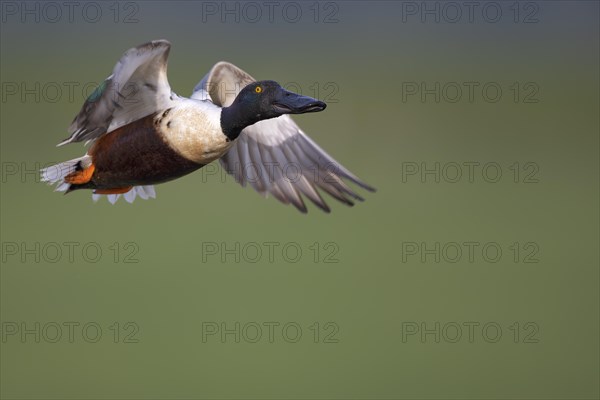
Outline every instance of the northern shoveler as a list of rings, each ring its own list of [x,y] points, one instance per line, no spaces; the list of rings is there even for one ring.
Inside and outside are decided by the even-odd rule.
[[[145,199],[156,196],[152,185],[176,179],[219,159],[225,170],[244,186],[248,183],[258,192],[266,196],[270,193],[281,202],[293,205],[303,213],[307,210],[301,195],[305,196],[325,212],[331,211],[317,190],[321,189],[346,205],[353,205],[353,200],[364,200],[342,180],[346,179],[370,191],[374,190],[333,159],[305,134],[288,115],[322,111],[327,107],[324,102],[287,91],[274,81],[256,81],[248,74],[232,64],[225,62],[218,62],[195,88],[190,99],[178,96],[171,90],[167,77],[167,60],[171,44],[164,40],[156,40],[126,51],[114,68],[112,73],[88,98],[69,128],[70,136],[57,145],[84,141],[91,144],[85,156],[42,169],[42,181],[57,185],[56,190],[68,193],[80,189],[92,189],[94,201],[106,194],[112,204],[122,195],[130,203],[138,196]]]

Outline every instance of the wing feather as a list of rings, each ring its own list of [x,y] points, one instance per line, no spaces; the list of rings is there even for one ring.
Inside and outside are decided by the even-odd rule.
[[[128,123],[139,119],[158,111],[171,107],[178,97],[172,93],[167,77],[167,60],[171,44],[165,40],[156,40],[128,50],[123,55],[114,67],[113,72],[86,100],[79,113],[74,119],[68,130],[71,136],[59,143],[59,146],[67,143],[94,140],[102,135]]]
[[[231,148],[220,160],[222,167],[243,186],[250,185],[254,190],[263,195],[271,194],[284,204],[292,204],[303,213],[307,211],[302,195],[306,197],[325,212],[331,211],[317,189],[321,189],[339,201],[349,206],[355,205],[352,200],[363,201],[362,197],[346,184],[345,179],[369,191],[376,190],[361,180],[334,159],[304,133],[287,114],[277,118],[261,121],[244,129]],[[232,64],[223,61],[216,64],[194,89],[192,98],[211,101],[222,107],[229,106],[241,89],[256,79]]]

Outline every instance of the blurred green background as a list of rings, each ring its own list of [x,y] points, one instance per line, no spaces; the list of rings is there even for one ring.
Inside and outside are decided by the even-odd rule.
[[[7,399],[92,399],[407,398],[590,399],[599,397],[598,151],[599,147],[599,5],[596,1],[479,2],[470,21],[468,8],[459,2],[460,19],[447,3],[341,1],[321,3],[280,3],[269,18],[267,2],[257,2],[261,15],[240,3],[139,1],[122,3],[79,3],[72,13],[58,2],[60,14],[40,2],[2,2],[1,44],[2,97],[0,116],[2,177],[1,196],[1,397]],[[157,187],[157,200],[94,204],[84,190],[65,197],[40,182],[33,171],[46,164],[80,156],[85,149],[79,144],[56,148],[92,86],[106,77],[124,50],[159,37],[172,41],[168,78],[174,91],[185,96],[217,60],[229,60],[260,79],[273,79],[329,102],[326,112],[294,118],[307,133],[338,160],[379,191],[352,209],[337,203],[329,216],[312,207],[306,216],[207,170]],[[410,174],[414,166],[432,168],[440,163],[439,183],[432,174]],[[478,242],[471,263],[464,242]],[[465,163],[480,162],[469,182]],[[494,183],[495,169],[481,170],[487,162],[503,173]],[[455,163],[462,166],[462,176],[453,183]],[[468,97],[467,82],[475,82],[472,102]],[[464,251],[456,263],[453,242]],[[421,96],[421,83],[435,92]],[[485,243],[493,243],[487,256],[481,252]],[[277,243],[271,259],[268,253],[269,242]],[[503,96],[492,101],[498,86]],[[497,247],[503,254],[492,263]],[[456,86],[466,90],[456,99]],[[255,341],[257,325],[263,332]]]

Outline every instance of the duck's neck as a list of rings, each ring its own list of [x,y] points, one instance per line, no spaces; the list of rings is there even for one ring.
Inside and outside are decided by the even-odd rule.
[[[222,131],[226,135],[228,139],[232,141],[236,139],[244,128],[259,121],[259,116],[248,112],[243,112],[242,108],[234,102],[231,106],[222,108],[221,113],[220,122]]]

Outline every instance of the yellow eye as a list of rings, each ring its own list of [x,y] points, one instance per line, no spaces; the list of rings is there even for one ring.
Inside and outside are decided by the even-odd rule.
[[[255,92],[257,93],[261,93],[262,91],[262,87],[258,86],[255,88]]]

